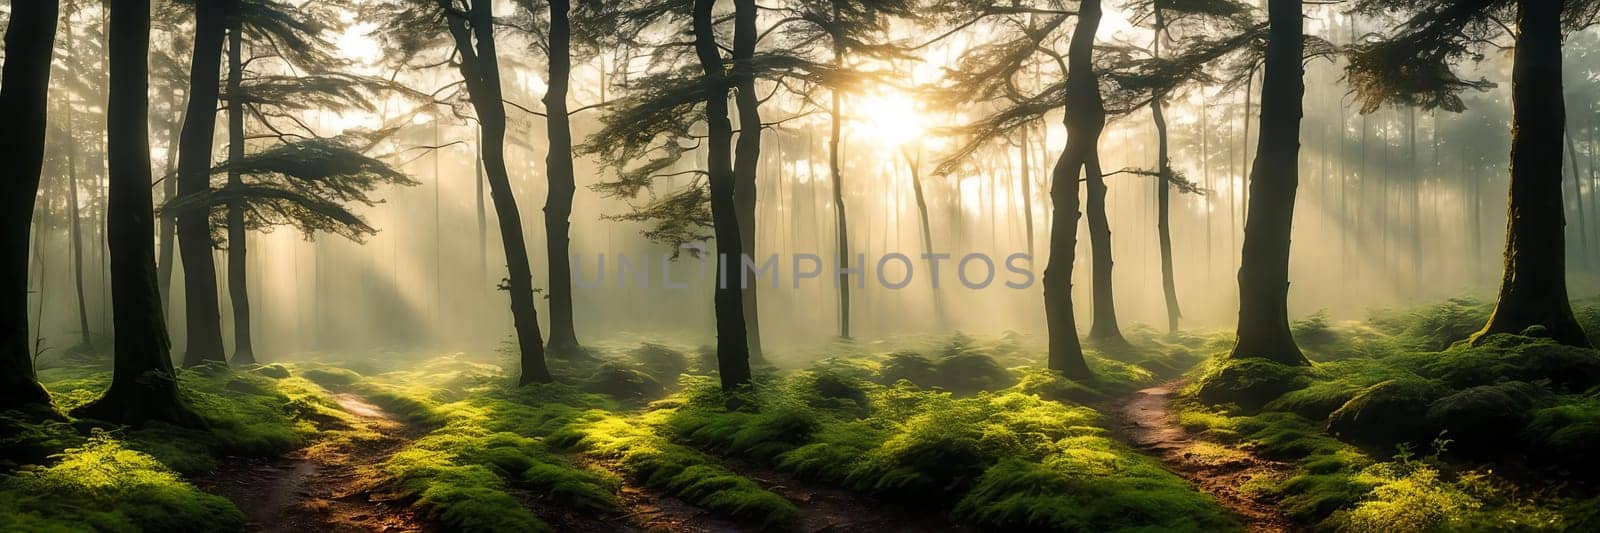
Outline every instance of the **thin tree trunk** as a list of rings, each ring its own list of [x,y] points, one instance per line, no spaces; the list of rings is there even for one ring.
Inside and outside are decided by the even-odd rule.
[[[1019,146],[1022,212],[1023,212],[1026,248],[1030,262],[1033,260],[1035,249],[1034,223],[1032,207],[1032,184],[1031,169],[1032,163],[1029,151],[1029,139],[1028,133],[1032,126],[1023,126],[1021,130],[1021,136]],[[918,188],[918,199],[921,200],[919,183]]]
[[[753,0],[735,0],[735,24],[732,53],[735,96],[740,128],[735,147],[733,167],[735,179],[734,200],[741,239],[741,250],[745,256],[759,263],[760,259],[757,255],[757,178],[761,153],[762,121],[759,108],[760,100],[756,92],[753,60],[758,30],[756,26],[757,8]],[[760,328],[757,288],[757,279],[743,284],[745,270],[741,264],[734,265],[730,256],[730,263],[740,274],[742,302],[750,361],[764,362]]]
[[[1115,308],[1113,285],[1113,264],[1111,235],[1105,201],[1107,188],[1104,178],[1100,172],[1088,172],[1086,176],[1086,215],[1090,241],[1091,261],[1092,323],[1087,339],[1112,347],[1127,344],[1119,329]],[[1090,146],[1087,158],[1097,167],[1099,155],[1097,146]]]
[[[460,60],[458,66],[469,92],[469,98],[478,114],[484,165],[506,256],[508,275],[503,288],[509,292],[514,329],[518,339],[521,369],[519,384],[550,382],[551,378],[544,356],[544,345],[538,325],[530,264],[525,244],[520,214],[516,205],[506,165],[504,150],[506,122],[495,43],[492,31],[492,1],[474,1],[468,14],[457,14],[449,0],[439,0],[440,7],[450,12],[445,18]],[[472,17],[470,29],[466,17]]]
[[[1234,359],[1263,358],[1289,365],[1309,365],[1296,344],[1289,327],[1287,304],[1290,239],[1298,177],[1299,132],[1304,90],[1302,59],[1302,0],[1268,0],[1269,33],[1262,90],[1259,144],[1250,176],[1251,201],[1256,203],[1248,209],[1253,216],[1246,219],[1245,238],[1238,278],[1240,289],[1240,306],[1236,345],[1229,357]]]
[[[919,219],[921,242],[925,256],[930,258],[936,253],[931,232],[931,223],[929,218],[926,200],[920,172],[920,155],[915,159],[903,149],[902,154],[906,161],[911,174],[911,181]],[[942,292],[935,282],[931,288],[933,304],[938,327],[942,331],[949,328],[949,319],[944,304]]]
[[[255,363],[251,330],[251,313],[247,280],[247,233],[244,220],[245,204],[237,199],[229,202],[227,209],[227,265],[228,287],[233,316],[235,340],[233,363],[237,365],[250,365]],[[229,64],[227,90],[229,148],[228,159],[229,163],[242,160],[245,155],[242,79],[243,72],[241,24],[237,2],[230,5],[228,44],[228,60]],[[242,176],[237,170],[229,169],[227,187],[236,188],[243,186]]]
[[[714,309],[717,332],[717,356],[722,387],[726,392],[750,384],[748,341],[744,320],[743,296],[728,272],[728,261],[739,261],[742,243],[735,204],[736,178],[732,166],[730,150],[732,130],[728,117],[728,81],[719,47],[715,40],[713,17],[715,0],[693,0],[693,28],[694,46],[703,74],[706,119],[708,127],[708,170],[714,233],[717,249],[719,283],[714,292]]]
[[[570,242],[570,219],[576,187],[567,100],[570,72],[570,28],[568,18],[569,1],[565,0],[550,0],[549,5],[550,12],[549,47],[549,87],[543,99],[548,117],[546,121],[549,143],[546,161],[548,190],[544,213],[549,273],[550,335],[547,352],[559,357],[571,357],[583,353],[575,331],[569,254]]]
[[[1517,7],[1517,33],[1513,61],[1513,111],[1510,188],[1503,277],[1496,306],[1484,328],[1473,336],[1474,344],[1493,333],[1521,333],[1536,325],[1543,327],[1542,334],[1568,345],[1588,347],[1588,339],[1572,312],[1566,289],[1564,226],[1560,145],[1565,118],[1562,90],[1561,4],[1537,0],[1519,0]]]
[[[843,201],[842,184],[842,176],[840,167],[841,107],[841,96],[836,88],[831,91],[829,153],[829,169],[831,180],[836,227],[836,265],[837,271],[836,282],[839,298],[839,338],[850,339],[850,297],[849,278],[846,271],[849,265],[849,238],[846,213]],[[843,68],[843,44],[836,40],[834,44],[833,60],[835,68]],[[837,3],[834,3],[833,20],[837,21],[839,13]]]
[[[67,199],[69,215],[69,240],[72,247],[72,259],[80,333],[79,343],[73,350],[88,352],[94,350],[87,313],[83,268],[83,244],[81,222],[82,217],[78,198],[77,151],[76,141],[73,137],[75,127],[72,103],[69,96],[65,110],[66,118],[66,129],[69,139],[66,156],[68,189]]]
[[[1582,267],[1589,265],[1590,254],[1586,210],[1582,188],[1583,184],[1578,163],[1577,154],[1569,127],[1564,130],[1569,162],[1572,164],[1571,173],[1573,180],[1574,192],[1576,200],[1575,204],[1578,216],[1578,226],[1580,241],[1580,251],[1578,264]]]
[[[170,345],[157,288],[149,142],[147,127],[147,101],[150,0],[117,0],[110,4],[110,92],[107,109],[109,181],[107,222],[112,281],[115,340],[112,385],[101,398],[79,409],[77,415],[135,425],[152,420],[183,424],[198,424],[200,420],[179,399],[176,376],[170,360]]]
[[[0,157],[6,162],[4,179],[0,179],[0,202],[4,202],[4,209],[0,209],[0,230],[3,234],[4,260],[0,262],[0,278],[6,286],[0,309],[0,410],[49,403],[51,398],[37,381],[33,365],[33,348],[30,344],[28,312],[28,251],[30,227],[42,172],[45,139],[49,78],[59,6],[56,0],[33,0],[13,3],[4,41],[5,60],[0,77],[0,117],[7,126],[0,129]]]
[[[1181,315],[1175,287],[1170,221],[1170,190],[1172,186],[1172,176],[1168,152],[1169,144],[1167,124],[1164,114],[1162,101],[1165,95],[1158,92],[1152,95],[1151,107],[1152,115],[1156,128],[1158,148],[1157,203],[1157,226],[1164,298],[1167,314],[1169,333],[1177,333]],[[1152,47],[1155,57],[1159,60],[1161,35],[1165,30],[1165,22],[1161,9],[1155,9],[1154,17],[1156,36]]]
[[[175,216],[162,212],[159,222],[159,253],[157,266],[158,286],[163,302],[163,315],[169,317],[171,302],[170,291],[176,247],[175,234],[176,229]],[[163,197],[163,204],[170,202],[177,196],[177,169],[180,137],[184,120],[181,116],[173,122],[168,135],[165,174],[162,179]],[[170,109],[177,110],[182,101],[175,92]]]
[[[195,44],[191,61],[189,99],[180,143],[178,185],[179,196],[203,194],[210,192],[211,157],[217,107],[223,41],[226,31],[226,15],[237,0],[203,1],[196,4]],[[184,366],[193,366],[209,361],[226,361],[220,325],[220,316],[209,209],[197,207],[177,214],[176,228],[184,270],[187,334]]]

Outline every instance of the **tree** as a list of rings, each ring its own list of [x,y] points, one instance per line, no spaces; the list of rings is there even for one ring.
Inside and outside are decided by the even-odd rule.
[[[497,217],[509,274],[500,287],[508,292],[521,365],[519,384],[546,383],[552,379],[545,360],[545,349],[537,318],[531,270],[522,228],[521,218],[512,189],[505,159],[506,117],[494,31],[493,2],[486,0],[395,0],[386,4],[389,14],[385,35],[394,49],[400,50],[401,61],[408,61],[425,48],[442,41],[447,42],[478,121],[483,165]]]
[[[1240,291],[1240,306],[1236,343],[1229,357],[1234,359],[1263,358],[1288,365],[1309,365],[1290,332],[1287,305],[1290,238],[1298,182],[1299,130],[1302,114],[1304,41],[1302,35],[1302,0],[1268,0],[1268,34],[1261,94],[1260,132],[1257,151],[1249,176],[1250,194],[1238,280]]]
[[[935,169],[937,174],[950,174],[981,148],[1039,120],[1054,109],[1064,109],[1063,121],[1068,133],[1067,142],[1052,170],[1049,257],[1042,279],[1048,342],[1048,368],[1075,380],[1091,377],[1077,332],[1071,286],[1080,211],[1080,181],[1085,173],[1098,176],[1100,171],[1096,145],[1105,123],[1105,112],[1094,62],[1095,37],[1102,14],[1098,0],[1080,1],[1065,57],[1056,51],[1055,44],[1068,17],[1075,14],[1052,2],[1039,6],[995,6],[988,3],[959,0],[940,7],[962,29],[993,17],[999,21],[983,30],[992,38],[965,51],[939,92],[942,103],[987,102],[999,105],[997,110],[959,129],[965,140]],[[1037,63],[1054,66],[1061,78],[1029,91],[1017,76]]]
[[[108,40],[110,53],[110,94],[107,107],[109,188],[107,220],[111,264],[115,342],[112,384],[104,396],[76,410],[79,416],[135,425],[154,420],[183,424],[198,424],[200,419],[179,400],[177,378],[170,359],[170,345],[157,284],[152,200],[150,147],[147,126],[148,55],[150,28],[150,0],[114,0],[110,5]]]
[[[42,172],[49,78],[59,6],[56,0],[13,2],[4,40],[5,60],[0,76],[0,114],[7,126],[0,129],[0,158],[7,162],[8,176],[3,180],[5,206],[0,211],[0,231],[4,232],[0,277],[6,285],[0,305],[0,410],[50,402],[48,394],[38,382],[33,367],[33,352],[29,337],[28,306],[28,258],[29,230]]]
[[[195,36],[190,68],[189,100],[179,147],[178,192],[180,196],[204,195],[210,191],[211,156],[219,92],[222,47],[227,25],[227,15],[240,0],[198,0],[195,7]],[[211,361],[226,361],[221,331],[216,277],[212,252],[213,243],[208,213],[201,211],[177,212],[176,227],[184,272],[187,339],[184,366],[192,366]]]
[[[1152,34],[1148,60],[1135,62],[1130,66],[1133,71],[1120,76],[1113,74],[1122,89],[1134,91],[1139,99],[1147,102],[1157,134],[1157,167],[1154,173],[1157,195],[1157,228],[1163,291],[1170,334],[1177,332],[1181,316],[1176,287],[1170,225],[1170,191],[1174,188],[1196,192],[1204,192],[1176,175],[1169,159],[1169,134],[1164,109],[1164,100],[1186,84],[1211,80],[1205,73],[1205,64],[1232,50],[1207,44],[1203,40],[1186,50],[1177,50],[1177,57],[1163,60],[1162,43],[1180,39],[1188,34],[1203,34],[1210,30],[1235,35],[1250,27],[1249,8],[1229,0],[1208,0],[1200,2],[1185,2],[1170,0],[1138,0],[1131,3],[1135,20],[1149,20]],[[1136,105],[1123,108],[1130,113]]]
[[[1589,340],[1573,315],[1566,288],[1562,148],[1566,112],[1562,91],[1562,31],[1576,31],[1594,25],[1600,1],[1484,0],[1417,4],[1395,0],[1364,0],[1355,6],[1356,12],[1398,14],[1407,18],[1391,35],[1353,47],[1346,76],[1363,101],[1362,112],[1370,113],[1385,103],[1459,112],[1466,108],[1459,94],[1467,90],[1484,90],[1494,85],[1486,79],[1464,79],[1456,74],[1450,62],[1465,57],[1479,57],[1478,49],[1511,33],[1513,55],[1510,178],[1503,274],[1495,308],[1485,326],[1471,337],[1474,343],[1496,333],[1530,333],[1534,331],[1568,345],[1589,346]],[[1515,31],[1500,21],[1514,18]]]

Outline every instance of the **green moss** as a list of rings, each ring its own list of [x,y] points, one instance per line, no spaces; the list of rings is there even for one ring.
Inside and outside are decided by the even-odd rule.
[[[1268,359],[1223,359],[1213,365],[1198,381],[1197,398],[1208,405],[1232,405],[1251,413],[1286,393],[1306,387],[1312,383],[1311,370],[1305,367],[1283,365],[1269,360]]]
[[[0,482],[0,526],[0,530],[224,531],[241,529],[244,516],[226,499],[205,493],[182,481],[177,474],[150,455],[126,448],[109,434],[96,432],[80,446],[63,451],[52,466],[25,468]]]
[[[1544,389],[1528,383],[1514,381],[1499,384],[1474,387],[1457,392],[1432,403],[1427,410],[1427,422],[1430,429],[1444,432],[1453,442],[1453,450],[1483,457],[1502,456],[1522,448],[1521,434],[1514,429],[1524,427],[1533,415],[1533,408],[1550,396]]]
[[[1589,473],[1600,472],[1600,398],[1572,398],[1565,398],[1557,405],[1535,411],[1525,433],[1531,441],[1534,459],[1541,463],[1559,465],[1579,471]]]
[[[360,374],[345,368],[325,367],[323,368],[313,368],[303,371],[302,375],[308,379],[324,386],[337,386],[350,385],[362,379]]]
[[[618,363],[609,362],[599,366],[592,374],[583,380],[582,386],[585,391],[609,396],[620,401],[631,402],[643,402],[660,398],[666,393],[666,388],[650,374]]]
[[[1446,394],[1448,390],[1437,383],[1421,379],[1397,379],[1379,383],[1360,392],[1328,417],[1328,432],[1351,442],[1384,448],[1403,443],[1421,443],[1434,437],[1437,433],[1427,423],[1428,406]]]
[[[672,385],[676,383],[681,375],[690,371],[690,364],[688,358],[684,353],[661,344],[651,343],[643,343],[636,348],[628,352],[628,357],[638,364],[647,373],[660,383]]]
[[[1458,388],[1492,384],[1507,380],[1534,382],[1545,381],[1558,391],[1580,392],[1600,383],[1600,353],[1595,350],[1565,346],[1548,339],[1540,339],[1510,335],[1493,335],[1486,338],[1477,346],[1458,346],[1444,352],[1427,364],[1423,372]]]

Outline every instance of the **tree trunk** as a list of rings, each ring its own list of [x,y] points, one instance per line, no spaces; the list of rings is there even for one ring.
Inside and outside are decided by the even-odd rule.
[[[192,426],[201,420],[178,399],[177,380],[170,358],[170,345],[157,288],[149,142],[147,127],[147,101],[150,0],[117,0],[109,4],[111,20],[108,31],[110,75],[107,115],[108,199],[107,220],[112,286],[113,325],[115,333],[112,385],[102,397],[76,411],[78,416],[134,425],[153,420]]]
[[[69,215],[69,240],[72,247],[72,259],[80,333],[79,344],[72,349],[87,352],[94,350],[87,313],[83,269],[83,246],[80,204],[78,199],[77,150],[76,138],[72,138],[75,129],[73,105],[69,96],[65,110],[66,118],[66,131],[69,138],[66,155],[68,189],[67,199]]]
[[[1168,158],[1168,131],[1161,101],[1162,95],[1156,94],[1151,103],[1151,108],[1158,138],[1157,223],[1163,289],[1165,300],[1169,333],[1177,333],[1181,315],[1175,287],[1175,277],[1173,264],[1170,222],[1170,190],[1172,186],[1171,171]]]
[[[926,200],[920,172],[920,156],[914,160],[909,153],[903,153],[911,173],[911,180],[916,206],[918,212],[922,247],[925,257],[931,257],[936,253],[931,232],[931,223],[929,218]],[[933,304],[938,327],[941,331],[949,329],[949,319],[944,305],[942,291],[935,285],[931,287]],[[1033,254],[1030,249],[1030,262]]]
[[[717,332],[717,354],[721,384],[725,391],[749,385],[751,377],[747,333],[744,320],[743,298],[735,277],[726,275],[730,264],[737,268],[743,242],[735,205],[736,179],[730,158],[731,127],[728,117],[728,82],[714,32],[713,11],[716,0],[693,0],[693,31],[695,51],[704,75],[706,117],[708,128],[708,169],[714,234],[719,262],[717,279],[728,281],[718,284],[714,292],[714,308]]]
[[[1032,126],[1024,126],[1021,130],[1019,145],[1021,193],[1026,248],[1030,262],[1030,271],[1035,249],[1034,222],[1032,208],[1032,178],[1031,169],[1032,163],[1029,151],[1029,138],[1028,133]]]
[[[1113,347],[1126,344],[1118,325],[1115,308],[1112,274],[1113,266],[1111,234],[1105,202],[1107,187],[1101,172],[1088,172],[1085,178],[1087,191],[1086,202],[1086,211],[1091,253],[1092,326],[1087,336],[1089,340]],[[1099,156],[1097,146],[1089,146],[1087,158],[1097,163]]]
[[[235,0],[196,2],[195,44],[191,61],[189,98],[180,146],[178,194],[184,196],[207,193],[210,189],[211,157],[217,107],[223,41],[226,31],[226,16]],[[195,208],[177,214],[176,228],[184,271],[187,335],[184,366],[193,366],[209,361],[225,361],[225,350],[222,341],[209,209]]]
[[[1497,303],[1485,327],[1473,336],[1474,343],[1493,333],[1521,333],[1533,326],[1541,326],[1544,334],[1564,344],[1587,347],[1590,343],[1571,311],[1566,289],[1564,223],[1560,145],[1565,118],[1562,90],[1561,4],[1536,0],[1519,0],[1517,14],[1518,31],[1513,58],[1513,102],[1511,170],[1503,276]]]
[[[756,255],[757,219],[757,179],[761,152],[762,124],[752,62],[758,33],[756,26],[757,10],[754,0],[735,0],[735,22],[732,56],[734,62],[732,72],[740,130],[735,144],[734,173],[735,179],[734,200],[740,231],[742,253],[758,263],[762,260]],[[765,363],[762,349],[756,279],[740,284],[750,360],[759,363]],[[734,265],[740,273],[739,280],[743,281],[745,271],[742,264]]]
[[[1568,161],[1572,164],[1571,173],[1573,180],[1575,199],[1575,205],[1578,216],[1579,243],[1580,249],[1578,264],[1582,267],[1587,267],[1590,261],[1589,238],[1588,239],[1586,208],[1583,195],[1583,182],[1580,172],[1575,145],[1569,128],[1564,128],[1564,134],[1568,155]]]
[[[34,0],[14,3],[4,39],[5,59],[0,78],[0,116],[7,126],[0,129],[0,156],[6,163],[6,177],[0,180],[0,201],[4,201],[4,209],[0,209],[0,229],[5,247],[0,265],[0,278],[6,286],[0,310],[0,410],[49,403],[50,397],[37,381],[33,365],[33,348],[30,343],[28,312],[28,251],[30,227],[42,172],[46,125],[48,86],[59,6],[56,0]]]
[[[233,314],[235,341],[233,361],[235,365],[255,365],[253,350],[247,270],[247,233],[244,220],[245,206],[242,201],[234,200],[227,207],[227,266],[228,286]],[[237,2],[234,2],[229,16],[228,55],[229,66],[227,87],[228,101],[228,159],[230,163],[242,160],[245,155],[244,122],[244,109],[242,89],[242,37]],[[236,170],[229,170],[227,187],[243,187],[242,175]]]
[[[521,366],[519,385],[550,382],[551,378],[544,356],[544,345],[538,325],[531,271],[520,218],[505,161],[504,146],[506,122],[495,44],[492,31],[492,1],[475,1],[465,16],[456,14],[449,0],[440,0],[439,5],[451,13],[445,17],[460,59],[458,66],[479,119],[482,157],[507,261],[508,276],[501,286],[509,292],[514,329],[518,340]],[[466,15],[472,18],[471,29],[467,24]]]
[[[158,286],[163,302],[163,316],[169,315],[171,303],[170,291],[175,249],[175,217],[163,212],[159,221],[159,253],[157,266]],[[162,179],[163,197],[163,204],[170,202],[177,196],[177,158],[183,118],[173,121],[168,138],[165,166],[165,174]],[[174,94],[171,109],[178,110],[178,104],[183,101]]]
[[[1084,172],[1092,174],[1099,171],[1092,155],[1106,121],[1096,73],[1093,69],[1093,46],[1102,13],[1100,0],[1083,0],[1080,5],[1077,22],[1069,44],[1069,70],[1067,77],[1064,124],[1068,133],[1066,145],[1053,170],[1051,191],[1052,209],[1056,211],[1051,220],[1050,257],[1043,275],[1043,286],[1048,337],[1048,368],[1072,379],[1087,379],[1091,377],[1077,334],[1071,292],[1072,274],[1077,242],[1077,228],[1079,217],[1079,180]]]
[[[849,277],[846,270],[849,266],[849,235],[842,191],[842,175],[840,166],[841,108],[841,96],[836,88],[831,90],[829,153],[829,166],[836,225],[836,263],[838,271],[835,281],[839,296],[839,337],[845,339],[851,338],[850,327],[850,298]],[[843,44],[835,40],[833,52],[834,68],[843,68]],[[832,20],[838,21],[839,11],[835,3]]]
[[[549,55],[549,88],[544,97],[544,103],[548,117],[546,121],[549,144],[546,162],[548,190],[544,212],[549,273],[550,334],[547,351],[557,357],[571,357],[583,353],[575,332],[569,251],[570,218],[575,191],[574,165],[567,102],[570,73],[570,28],[568,18],[569,1],[565,0],[550,0]]]
[[[1303,50],[1301,0],[1268,0],[1269,33],[1263,81],[1258,148],[1250,173],[1250,202],[1239,271],[1240,306],[1236,345],[1229,357],[1234,359],[1263,358],[1288,365],[1309,365],[1293,339],[1289,326],[1287,304],[1290,239],[1298,177],[1299,131],[1304,90],[1302,59]]]

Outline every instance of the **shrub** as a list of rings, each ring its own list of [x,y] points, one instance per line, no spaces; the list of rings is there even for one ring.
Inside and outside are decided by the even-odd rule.
[[[607,395],[617,400],[633,402],[643,402],[659,398],[666,394],[666,388],[651,375],[636,369],[614,362],[609,362],[601,365],[583,382],[582,389],[587,392]]]

